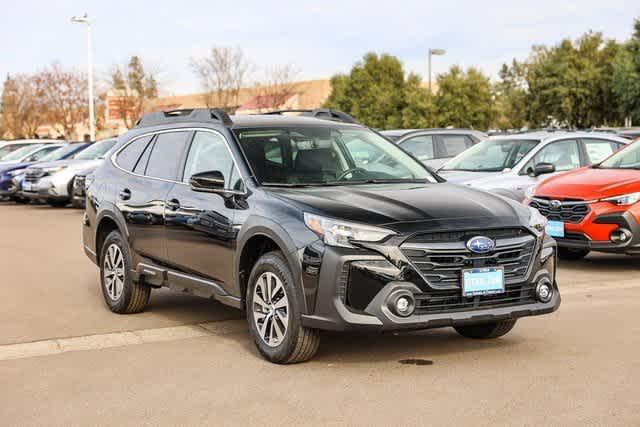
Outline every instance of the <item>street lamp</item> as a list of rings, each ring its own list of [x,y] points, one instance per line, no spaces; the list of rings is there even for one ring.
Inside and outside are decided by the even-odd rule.
[[[435,49],[429,48],[428,65],[428,83],[429,93],[432,94],[432,56],[437,55],[444,55],[446,54],[446,50],[442,49]]]
[[[91,141],[95,141],[95,125],[94,106],[93,83],[92,47],[91,30],[91,22],[86,12],[84,15],[79,17],[74,16],[70,19],[72,23],[87,24],[88,56],[88,85],[89,107],[89,128]]]

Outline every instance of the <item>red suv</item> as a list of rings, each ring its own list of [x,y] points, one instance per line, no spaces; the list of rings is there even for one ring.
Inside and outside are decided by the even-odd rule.
[[[547,234],[555,238],[558,244],[560,257],[567,259],[579,259],[587,255],[591,250],[604,252],[634,254],[640,254],[640,164],[640,142],[636,142],[615,153],[599,164],[550,177],[537,186],[527,198],[526,203],[537,209],[548,219]]]

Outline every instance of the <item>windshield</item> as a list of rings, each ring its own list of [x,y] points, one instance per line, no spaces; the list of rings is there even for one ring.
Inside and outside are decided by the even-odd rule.
[[[104,158],[108,151],[114,146],[117,141],[116,139],[110,139],[97,142],[93,144],[79,153],[74,156],[73,159],[78,160],[95,160]]]
[[[51,152],[40,158],[38,161],[44,162],[47,161],[55,161],[63,159],[70,153],[71,153],[78,149],[79,144],[68,144],[63,146],[58,149]]]
[[[27,156],[32,152],[41,147],[45,144],[30,144],[18,149],[3,157],[2,161],[18,161]]]
[[[497,139],[488,139],[477,144],[463,152],[446,164],[441,170],[445,171],[450,170],[485,172],[498,172],[508,168],[512,168],[538,144],[539,140],[519,140]]]
[[[299,185],[346,184],[380,182],[437,182],[433,175],[422,165],[392,143],[368,129],[340,127],[331,128],[319,127],[247,129],[235,130],[241,146],[259,182],[265,185]]]
[[[615,153],[598,165],[593,166],[597,168],[616,169],[640,169],[640,143],[635,142]]]
[[[29,144],[10,144],[0,148],[0,160],[4,160],[4,157],[13,152]]]

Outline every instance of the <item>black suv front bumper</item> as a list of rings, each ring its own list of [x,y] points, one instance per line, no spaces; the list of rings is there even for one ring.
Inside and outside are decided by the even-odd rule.
[[[521,276],[508,278],[505,294],[491,297],[462,297],[459,283],[453,283],[453,277],[446,286],[429,283],[413,262],[399,263],[394,266],[387,257],[371,251],[365,255],[330,247],[325,248],[319,273],[314,313],[302,316],[302,323],[308,327],[331,330],[371,330],[386,331],[423,329],[474,324],[550,313],[558,309],[561,299],[558,287],[555,281],[556,249],[554,240],[547,238],[543,243],[536,239],[525,271]],[[416,299],[416,308],[413,314],[407,317],[398,316],[389,306],[390,299],[400,291],[410,293]],[[536,298],[535,287],[543,278],[552,284],[553,293],[549,302],[541,302]]]

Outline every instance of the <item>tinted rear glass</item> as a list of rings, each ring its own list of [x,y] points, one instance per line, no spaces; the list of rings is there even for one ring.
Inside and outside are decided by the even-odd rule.
[[[158,134],[146,168],[146,175],[152,177],[173,180],[177,179],[179,163],[185,148],[186,143],[189,132],[170,132],[166,133]]]
[[[128,171],[133,171],[141,155],[145,149],[152,138],[152,135],[140,138],[132,142],[119,152],[116,159],[116,163],[122,168]]]

